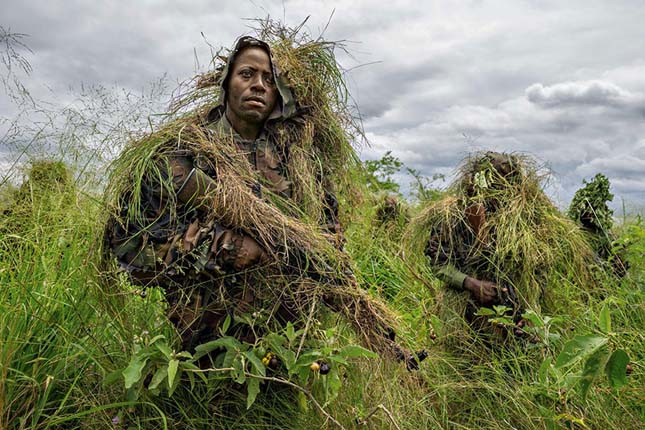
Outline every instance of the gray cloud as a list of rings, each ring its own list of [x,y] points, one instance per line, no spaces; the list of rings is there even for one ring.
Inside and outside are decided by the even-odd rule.
[[[568,106],[592,106],[635,109],[641,111],[645,110],[645,95],[631,93],[610,82],[604,81],[588,81],[586,82],[566,82],[546,87],[539,83],[534,84],[526,89],[526,95],[529,101],[545,108]]]
[[[211,53],[201,34],[215,47],[230,45],[236,36],[251,31],[245,18],[272,16],[296,25],[311,14],[304,30],[316,36],[323,30],[334,8],[334,16],[324,35],[330,40],[344,40],[349,54],[338,51],[353,98],[359,106],[371,146],[362,149],[362,158],[377,158],[390,149],[408,165],[428,174],[450,172],[469,151],[483,149],[527,152],[550,164],[557,178],[548,189],[563,206],[583,180],[601,171],[609,176],[618,200],[645,201],[643,172],[645,156],[645,54],[637,41],[644,38],[645,9],[636,1],[620,0],[608,3],[598,0],[554,1],[455,0],[426,3],[410,0],[387,1],[297,0],[210,1],[104,2],[11,0],[4,6],[0,25],[31,35],[26,41],[35,53],[28,57],[35,69],[27,84],[38,97],[66,104],[75,101],[67,87],[83,84],[121,87],[136,94],[164,73],[172,80],[182,80],[195,73],[194,51],[203,70]],[[0,100],[0,117],[12,115],[10,105]]]

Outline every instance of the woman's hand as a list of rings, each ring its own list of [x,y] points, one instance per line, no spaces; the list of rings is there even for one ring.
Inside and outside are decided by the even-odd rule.
[[[464,289],[470,292],[472,297],[479,303],[482,305],[490,305],[498,302],[498,286],[492,282],[479,280],[471,277],[466,277],[463,284]],[[506,289],[502,289],[502,291],[506,291]]]

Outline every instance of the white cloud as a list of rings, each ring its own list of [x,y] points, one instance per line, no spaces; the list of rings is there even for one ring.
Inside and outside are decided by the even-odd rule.
[[[590,106],[645,109],[645,98],[642,94],[629,92],[611,82],[596,80],[591,81],[565,82],[547,86],[537,82],[526,89],[526,96],[529,101],[545,108],[575,106]]]

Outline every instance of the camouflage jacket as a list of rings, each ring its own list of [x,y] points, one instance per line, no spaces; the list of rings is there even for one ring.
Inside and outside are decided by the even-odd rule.
[[[477,204],[464,209],[464,217],[456,217],[435,225],[430,232],[425,249],[425,253],[436,275],[449,286],[455,289],[462,289],[464,281],[468,276],[476,276],[486,280],[495,282],[495,279],[488,279],[494,274],[484,273],[487,267],[485,261],[486,249],[491,245],[491,238],[486,238],[479,232],[485,218],[485,210],[482,206],[479,210]]]
[[[139,209],[141,222],[125,222],[129,208],[124,203],[120,216],[111,218],[106,231],[106,245],[122,267],[141,283],[152,283],[167,286],[176,282],[181,277],[185,282],[186,274],[194,278],[205,275],[210,277],[236,272],[262,261],[267,256],[254,240],[232,226],[225,226],[209,221],[208,211],[226,209],[213,207],[204,199],[217,187],[216,175],[200,157],[183,149],[177,149],[159,163],[161,175],[145,175],[141,185],[143,201]],[[209,116],[219,115],[218,119],[206,124],[206,128],[213,137],[231,134],[239,151],[246,156],[253,167],[260,173],[261,181],[250,186],[259,197],[265,189],[288,199],[292,193],[292,183],[286,179],[286,166],[288,154],[279,150],[265,129],[256,140],[243,140],[230,124],[219,106]],[[325,222],[328,229],[335,233],[339,233],[338,207],[333,193],[329,189],[327,195]],[[171,200],[164,194],[163,181],[171,181],[175,195]],[[164,201],[176,201],[175,206],[169,207]]]

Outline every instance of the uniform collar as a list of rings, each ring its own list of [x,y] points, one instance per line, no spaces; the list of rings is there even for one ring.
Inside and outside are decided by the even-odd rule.
[[[223,135],[229,135],[233,137],[236,142],[251,142],[254,140],[249,140],[243,139],[230,123],[226,116],[225,112],[222,112],[221,116],[218,121],[214,124],[212,128],[216,130]],[[267,135],[266,131],[266,127],[263,127],[256,141],[259,140],[265,140]]]

